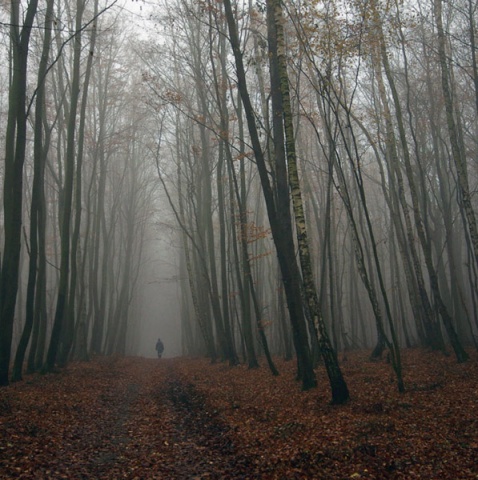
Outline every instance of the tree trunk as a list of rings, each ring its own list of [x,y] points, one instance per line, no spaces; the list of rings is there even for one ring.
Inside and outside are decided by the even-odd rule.
[[[9,384],[9,373],[13,328],[18,287],[21,239],[23,190],[23,168],[25,159],[27,122],[26,99],[28,51],[32,26],[37,10],[38,0],[31,0],[28,5],[23,26],[20,32],[20,2],[11,0],[10,35],[13,62],[11,82],[9,96],[7,126],[5,140],[4,203],[4,245],[0,281],[0,386]]]
[[[53,0],[48,0],[45,15],[44,27],[45,33],[37,80],[37,90],[34,127],[34,171],[30,215],[30,253],[27,290],[25,324],[17,350],[12,375],[12,381],[21,380],[24,360],[26,351],[30,338],[34,322],[35,313],[34,309],[37,280],[37,269],[39,269],[39,248],[44,248],[44,242],[39,242],[41,218],[43,214],[41,210],[45,209],[43,192],[44,172],[48,142],[44,142],[45,100],[45,85],[51,41],[51,27],[53,19]],[[43,295],[39,291],[38,296]]]
[[[452,155],[457,174],[457,181],[461,196],[461,200],[467,222],[468,227],[475,260],[478,265],[478,231],[475,213],[472,203],[467,168],[466,156],[461,138],[462,134],[459,130],[459,126],[455,118],[452,90],[450,83],[450,75],[446,51],[446,41],[442,18],[442,0],[434,0],[434,7],[437,31],[438,43],[438,52],[441,71],[442,90],[444,98],[445,104],[447,124]],[[459,361],[464,361],[466,356],[465,351],[458,354],[455,349]],[[454,348],[459,348],[454,345],[455,339],[449,338]]]
[[[65,159],[65,179],[62,193],[63,197],[61,217],[61,254],[59,287],[54,321],[50,338],[50,342],[44,369],[51,372],[55,367],[62,331],[66,320],[68,293],[68,289],[70,274],[70,233],[75,163],[75,139],[78,101],[80,88],[80,61],[82,48],[81,35],[82,20],[85,4],[84,0],[77,0],[77,10],[75,26],[76,33],[74,47],[74,54],[70,106],[67,136],[67,149]]]
[[[59,355],[59,363],[64,366],[67,362],[68,358],[74,340],[75,326],[75,321],[77,313],[76,308],[77,285],[79,272],[78,263],[82,206],[82,180],[83,158],[87,101],[96,41],[96,25],[93,25],[91,31],[89,52],[83,85],[78,134],[76,142],[78,146],[76,167],[75,202],[75,221],[72,234],[70,258],[71,270],[67,307],[65,318],[65,323],[62,334],[61,347]],[[96,17],[98,13],[98,0],[95,0],[93,16]]]
[[[248,92],[244,66],[236,24],[230,0],[225,0],[224,4],[229,33],[229,38],[234,56],[238,82],[238,87],[244,107],[250,136],[265,199],[270,224],[284,284],[293,332],[302,387],[306,390],[316,386],[316,381],[308,341],[300,288],[301,282],[300,274],[296,260],[289,206],[289,193],[287,184],[279,186],[279,189],[275,195],[270,184],[268,171],[258,134],[254,112]]]
[[[380,30],[380,51],[384,69],[391,91],[394,103],[400,139],[403,151],[406,172],[408,180],[412,201],[415,224],[424,255],[430,280],[430,284],[438,310],[442,318],[444,325],[453,348],[458,362],[462,362],[468,360],[468,355],[461,345],[453,325],[453,321],[443,300],[440,291],[438,279],[432,256],[430,243],[427,239],[420,211],[417,193],[411,165],[409,152],[407,143],[401,107],[393,76],[389,65],[388,56],[381,28],[380,20],[376,17],[375,21]],[[472,240],[475,250],[475,256],[478,262],[478,232],[476,232],[476,223],[474,223],[476,238]],[[441,4],[441,0],[435,0],[435,5]],[[471,227],[469,232],[472,233]]]
[[[313,272],[300,183],[297,165],[293,119],[289,90],[289,81],[287,69],[282,9],[280,0],[267,0],[268,33],[271,69],[271,81],[273,112],[275,151],[276,157],[283,154],[282,144],[279,149],[278,141],[283,144],[284,137],[280,132],[284,131],[286,149],[289,185],[291,192],[300,262],[304,287],[304,294],[306,298],[309,312],[312,317],[316,332],[319,340],[320,352],[324,361],[332,391],[332,403],[339,404],[346,402],[349,398],[349,392],[338,363],[337,355],[331,344],[319,304]]]

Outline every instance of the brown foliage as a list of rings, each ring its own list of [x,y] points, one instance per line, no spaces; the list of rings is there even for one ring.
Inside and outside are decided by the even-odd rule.
[[[235,478],[296,479],[302,478],[339,479],[355,478],[378,479],[392,478],[455,479],[478,478],[477,356],[465,364],[456,364],[452,358],[421,351],[404,352],[406,393],[398,395],[389,364],[368,362],[366,352],[348,354],[341,366],[352,393],[352,400],[344,406],[332,406],[327,403],[330,395],[325,374],[319,367],[319,389],[301,393],[299,384],[294,381],[294,364],[277,361],[282,376],[272,377],[266,368],[249,370],[244,366],[230,368],[223,364],[212,365],[202,359],[151,359],[131,358],[97,359],[91,362],[73,364],[61,373],[27,377],[26,381],[0,389],[0,478],[203,479]]]

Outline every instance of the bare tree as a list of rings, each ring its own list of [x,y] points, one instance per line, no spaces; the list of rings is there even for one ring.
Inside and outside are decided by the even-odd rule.
[[[28,5],[24,19],[20,18],[20,3],[12,0],[10,4],[10,34],[12,61],[10,66],[11,78],[9,97],[7,128],[5,142],[5,165],[3,199],[5,234],[0,281],[0,385],[5,385],[9,383],[9,373],[12,336],[18,287],[21,243],[22,210],[23,204],[23,170],[27,140],[27,101],[26,97],[27,69],[30,38],[33,24],[37,12],[38,0],[31,0]]]

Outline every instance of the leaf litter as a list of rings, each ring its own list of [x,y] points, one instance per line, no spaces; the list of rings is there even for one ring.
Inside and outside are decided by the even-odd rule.
[[[403,352],[406,392],[398,394],[390,365],[385,361],[369,362],[367,352],[351,352],[341,359],[341,366],[352,395],[350,402],[341,406],[330,405],[330,392],[323,367],[317,367],[319,388],[303,393],[296,379],[295,363],[275,359],[281,374],[276,378],[270,374],[265,363],[258,369],[249,369],[243,365],[233,367],[199,358],[149,359],[134,357],[96,358],[89,362],[73,363],[57,374],[26,376],[24,381],[0,389],[0,478],[47,479],[341,479],[435,479],[443,480],[478,479],[478,355],[471,351],[471,361],[458,365],[452,357],[416,349]]]

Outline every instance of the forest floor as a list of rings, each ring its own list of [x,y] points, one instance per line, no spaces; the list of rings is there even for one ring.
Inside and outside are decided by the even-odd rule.
[[[317,370],[319,388],[303,393],[294,378],[295,363],[276,360],[281,376],[272,378],[266,366],[250,371],[244,366],[212,365],[203,359],[98,358],[86,363],[75,363],[56,374],[26,376],[25,381],[0,389],[0,478],[51,479],[320,479],[478,479],[478,355],[472,351],[469,363],[457,364],[453,357],[417,350],[403,352],[404,375],[407,392],[398,394],[391,367],[385,361],[369,363],[366,352],[350,353],[340,362],[353,399],[342,407],[329,405],[330,393],[323,367]]]

